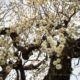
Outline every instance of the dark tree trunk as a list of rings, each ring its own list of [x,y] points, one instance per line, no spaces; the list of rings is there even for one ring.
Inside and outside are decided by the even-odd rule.
[[[56,57],[51,58],[50,68],[48,73],[47,76],[45,76],[44,80],[69,80],[72,69],[71,66],[71,59],[74,58],[79,58],[80,56],[80,39],[79,39],[76,41],[74,41],[70,39],[70,41],[69,39],[65,45],[65,47],[62,53],[63,53],[62,57],[61,58],[62,69],[60,70],[56,70],[54,64],[53,66],[53,62],[55,58]]]
[[[13,69],[15,69],[17,74],[17,80],[19,80],[19,78],[22,80],[27,80],[24,78],[26,78],[24,70],[21,59],[18,63],[17,61],[17,64],[14,65]],[[20,72],[20,76],[18,71],[18,69]]]
[[[21,80],[26,80],[25,77],[25,75],[23,67],[21,67],[20,70],[21,76]]]
[[[26,80],[25,77],[25,73],[23,68],[22,61],[20,61],[19,69],[20,71],[21,76],[21,80]]]
[[[16,70],[17,76],[17,80],[19,80],[19,74],[18,70]]]
[[[44,80],[69,80],[71,72],[71,60],[69,58],[68,60],[66,56],[64,56],[64,58],[62,60],[62,69],[60,70],[55,69],[55,66],[51,63],[53,63],[53,60],[51,58],[51,62],[49,71],[47,76],[45,76]]]

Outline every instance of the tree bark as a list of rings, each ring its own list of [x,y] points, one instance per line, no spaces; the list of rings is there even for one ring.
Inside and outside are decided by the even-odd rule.
[[[68,60],[66,56],[64,56],[61,63],[62,65],[62,69],[60,70],[55,69],[55,66],[53,64],[53,59],[51,59],[50,68],[48,73],[47,76],[45,76],[44,80],[69,80],[71,72],[71,60],[69,58]]]
[[[24,78],[26,78],[24,70],[22,63],[22,62],[21,60],[19,67],[18,65],[20,72],[21,76],[21,80],[27,80]]]

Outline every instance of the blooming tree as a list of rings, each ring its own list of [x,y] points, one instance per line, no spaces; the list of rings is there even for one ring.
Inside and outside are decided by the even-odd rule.
[[[9,3],[9,5],[4,5],[2,0],[0,7],[0,65],[2,69],[0,72],[0,80],[5,80],[7,76],[10,72],[14,68],[17,74],[16,78],[13,80],[26,80],[27,78],[26,74],[25,76],[25,71],[30,70],[37,70],[34,76],[38,76],[38,74],[42,72],[47,66],[48,68],[48,72],[45,73],[47,73],[43,78],[43,80],[69,80],[70,75],[72,70],[71,67],[71,59],[75,57],[75,58],[80,56],[80,24],[78,25],[75,23],[80,21],[80,17],[76,15],[79,15],[80,5],[79,6],[80,2],[79,0],[17,0],[18,1],[14,0],[14,1]],[[30,57],[35,54],[37,55],[35,59],[31,59]],[[34,77],[30,80],[41,80],[40,78],[38,79]],[[29,61],[31,61],[31,63],[27,65],[25,64]],[[43,56],[44,53],[44,59],[42,59],[41,55]],[[47,61],[51,63],[49,63],[47,65]],[[36,64],[34,63],[35,61],[36,63]]]

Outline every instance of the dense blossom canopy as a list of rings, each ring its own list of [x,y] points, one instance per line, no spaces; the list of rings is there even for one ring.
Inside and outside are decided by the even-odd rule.
[[[0,73],[1,80],[6,78],[7,74],[13,69],[15,69],[18,75],[16,79],[17,80],[18,80],[19,73],[18,71],[19,69],[22,74],[21,79],[21,80],[25,80],[25,76],[26,75],[22,75],[24,73],[24,70],[28,70],[32,69],[43,68],[39,66],[42,64],[47,65],[46,67],[50,65],[50,64],[45,63],[49,60],[52,61],[52,65],[54,66],[54,69],[61,70],[63,67],[62,62],[64,54],[65,55],[67,56],[68,59],[74,57],[72,53],[74,52],[66,53],[66,54],[65,53],[65,49],[69,48],[68,50],[74,49],[77,44],[76,43],[80,38],[80,23],[78,26],[76,22],[78,22],[80,21],[80,17],[78,15],[80,14],[79,9],[80,11],[80,1],[78,0],[16,0],[12,2],[11,2],[10,1],[8,5],[4,5],[4,1],[1,1],[0,4],[0,66],[2,67],[2,71]],[[31,64],[26,66],[25,63],[29,61],[30,56],[36,53],[37,51],[37,55],[36,60],[32,60],[32,62]],[[39,56],[44,53],[45,53],[45,58],[41,60],[39,60]],[[37,61],[37,64],[35,65],[34,66],[34,61]],[[80,49],[80,45],[78,45],[79,47],[78,47],[80,51]],[[53,59],[53,57],[54,56],[57,58]],[[5,72],[4,76],[3,73],[3,72]],[[76,44],[75,46],[73,45]],[[76,52],[75,50],[73,51]]]

